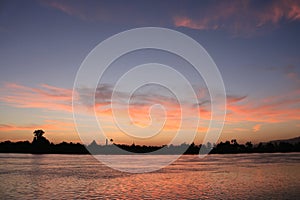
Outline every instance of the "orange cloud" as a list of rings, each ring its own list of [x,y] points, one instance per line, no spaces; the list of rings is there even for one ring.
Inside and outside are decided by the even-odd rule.
[[[166,120],[164,131],[177,131],[181,123],[183,130],[193,130],[197,127],[193,125],[196,120],[200,120],[201,126],[198,127],[199,132],[205,131],[211,117],[210,102],[205,99],[208,97],[202,95],[200,101],[207,102],[196,106],[185,102],[180,105],[177,101],[172,98],[158,95],[147,94],[136,96],[129,106],[123,104],[123,98],[127,98],[126,94],[120,93],[116,103],[117,107],[116,111],[117,117],[126,119],[131,118],[131,122],[126,122],[130,126],[138,125],[144,127],[149,125],[151,116],[154,123]],[[279,96],[268,97],[261,99],[252,99],[246,96],[241,96],[227,95],[227,114],[226,123],[232,125],[232,128],[239,128],[241,123],[246,122],[252,122],[258,124],[253,127],[253,131],[259,131],[261,124],[294,121],[300,120],[300,93],[298,90]],[[37,88],[33,88],[11,83],[1,88],[1,101],[11,106],[23,108],[35,108],[69,113],[72,112],[71,102],[72,100],[72,90],[46,85],[41,85]],[[112,87],[106,86],[104,87],[99,87],[96,92],[96,98],[95,109],[97,117],[109,123],[114,123],[110,99]],[[49,130],[70,130],[73,124],[68,125],[57,122],[46,121],[46,123],[41,126],[33,124],[24,126],[20,125],[2,124],[0,127],[0,131],[27,130],[32,130],[38,128]],[[89,115],[94,115],[93,107],[89,101],[88,103],[85,96],[92,95],[87,91],[84,95],[79,97],[82,101],[82,105],[87,108],[83,112]],[[159,104],[165,108],[165,116],[162,110],[154,110],[150,112],[150,107],[155,104]]]
[[[300,115],[298,114],[300,111],[300,98],[298,94],[294,93],[285,94],[278,96],[268,97],[261,100],[256,99],[251,102],[251,101],[244,102],[243,104],[236,104],[232,103],[227,105],[227,123],[236,123],[244,121],[256,122],[275,123],[280,122],[284,122],[296,120],[300,120]]]
[[[262,125],[260,124],[255,124],[257,125],[253,126],[253,131],[255,132],[259,131]]]
[[[71,104],[72,100],[72,90],[50,86],[45,84],[41,85],[40,88],[33,88],[20,85],[13,83],[7,83],[1,90],[2,95],[0,96],[0,100],[10,105],[15,107],[26,108],[37,108],[49,110],[61,111],[72,112],[72,108]]]
[[[0,124],[0,131],[2,132],[21,131],[32,131],[37,129],[41,129],[49,131],[66,131],[75,130],[73,122],[69,122],[52,120],[45,120],[45,123],[43,124],[33,124],[25,125],[7,124]]]
[[[239,96],[227,95],[227,103],[230,104],[239,102],[245,99],[247,96]]]
[[[59,143],[63,141],[82,142],[77,133],[73,121],[65,120],[46,120],[42,122],[34,124],[22,124],[14,123],[4,124],[0,124],[0,140],[10,140],[14,141],[25,140],[32,140],[33,135],[32,134],[34,130],[41,129],[45,131],[46,132],[46,136],[50,141],[55,143]]]

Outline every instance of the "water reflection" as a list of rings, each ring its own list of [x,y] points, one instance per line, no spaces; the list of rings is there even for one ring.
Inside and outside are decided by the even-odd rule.
[[[124,199],[201,199],[209,198],[218,199],[264,199],[268,198],[285,199],[297,199],[300,194],[299,190],[300,180],[300,153],[290,153],[288,154],[210,155],[201,160],[196,156],[185,155],[171,165],[158,171],[144,174],[134,174],[117,171],[107,167],[91,156],[85,155],[44,155],[0,154],[0,199],[89,199],[93,198]],[[116,160],[118,156],[109,158]],[[161,160],[164,157],[156,157]],[[125,167],[134,167],[134,165]]]

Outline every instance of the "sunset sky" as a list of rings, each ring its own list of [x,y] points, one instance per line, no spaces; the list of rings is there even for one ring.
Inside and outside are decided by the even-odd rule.
[[[87,55],[98,43],[115,34],[133,28],[154,26],[168,28],[184,33],[198,42],[206,49],[220,70],[227,93],[227,117],[219,141],[230,140],[234,138],[241,142],[251,141],[256,142],[290,138],[300,136],[300,1],[191,1],[187,0],[177,1],[89,1],[64,1],[33,1],[1,0],[0,8],[0,141],[32,140],[32,132],[36,129],[43,129],[48,139],[56,144],[62,141],[81,142],[74,125],[72,110],[72,90],[77,71]],[[200,119],[198,133],[194,143],[200,144],[205,133],[210,117],[210,103],[207,89],[201,77],[197,77],[189,64],[169,53],[149,49],[130,53],[114,62],[97,89],[96,98],[96,111],[98,119],[102,121],[108,138],[113,138],[116,143],[130,143],[161,145],[169,142],[178,128],[179,119],[186,123],[181,127],[187,135],[192,128],[190,124],[193,119]],[[147,140],[133,138],[119,131],[114,125],[109,107],[113,86],[119,77],[134,66],[152,62],[163,63],[183,73],[191,83],[201,103],[198,109],[188,105],[181,108],[187,110],[191,116],[184,119],[177,118],[180,109],[178,104],[166,91],[148,87],[141,89],[134,97],[129,112],[132,121],[125,125],[133,130],[137,127],[146,127],[149,123],[149,107],[154,104],[160,104],[166,107],[166,125],[158,135]],[[151,113],[159,123],[164,116],[158,108]],[[97,134],[97,130],[90,127],[89,120],[81,126],[86,126],[86,131]],[[86,109],[82,108],[82,116],[92,115],[87,101]],[[120,104],[119,113],[120,118],[127,113]],[[120,98],[129,95],[118,91]],[[104,144],[104,140],[99,138],[98,143]],[[176,141],[179,145],[182,141]]]

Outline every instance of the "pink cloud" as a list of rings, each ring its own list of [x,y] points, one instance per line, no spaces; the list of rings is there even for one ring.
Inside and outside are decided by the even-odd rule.
[[[300,115],[298,114],[300,111],[300,96],[296,93],[291,93],[289,94],[285,94],[278,96],[274,96],[265,98],[260,100],[256,99],[251,101],[247,101],[242,104],[229,103],[227,107],[228,114],[227,115],[227,121],[230,123],[236,123],[244,121],[245,122],[257,122],[274,123],[291,121],[296,120],[300,120]]]
[[[274,27],[278,27],[282,20],[293,21],[300,20],[300,2],[291,0],[282,1],[280,0],[269,2],[267,2],[262,6],[255,5],[255,2],[245,0],[243,1],[237,1],[212,3],[205,7],[205,9],[199,6],[198,13],[191,13],[186,10],[184,10],[178,14],[174,14],[173,21],[174,26],[179,27],[184,27],[201,30],[222,29],[226,30],[236,35],[245,34],[249,35],[253,34],[263,27],[269,25]]]
[[[256,132],[260,130],[262,125],[260,124],[255,124],[257,125],[253,126],[253,131]]]
[[[144,25],[148,23],[154,23],[152,22],[160,23],[153,17],[153,13],[147,15],[147,14],[140,6],[144,7],[144,3],[138,1],[133,3],[119,4],[107,1],[95,1],[88,3],[84,1],[72,1],[50,0],[43,0],[41,3],[42,5],[62,12],[70,16],[76,17],[86,21],[94,21],[109,22],[115,24],[121,24],[128,23],[136,25]],[[131,15],[127,13],[135,13]]]
[[[205,30],[213,28],[211,27],[210,27],[208,23],[209,21],[206,19],[200,20],[196,20],[189,18],[185,16],[175,16],[173,20],[174,20],[174,25],[178,27],[187,27],[192,29]]]
[[[237,96],[227,95],[227,103],[231,104],[232,103],[236,103],[241,101],[245,99],[247,96]]]
[[[7,83],[1,90],[2,94],[0,97],[0,101],[4,102],[9,105],[16,107],[25,108],[38,108],[42,109],[60,111],[71,112],[72,110],[71,101],[72,103],[72,90],[68,89],[60,88],[55,87],[44,84],[37,88],[33,88],[20,85],[13,83]]]
[[[82,19],[87,19],[87,17],[81,9],[76,6],[73,5],[68,3],[65,1],[56,1],[50,0],[52,1],[43,0],[45,1],[41,1],[43,5],[45,5],[60,11],[67,14],[71,16],[77,16]]]
[[[154,6],[156,14],[154,16],[152,12],[145,12],[145,6],[144,2],[137,2],[125,4],[116,4],[108,2],[98,1],[88,4],[83,1],[71,1],[45,0],[41,2],[43,5],[81,19],[91,21],[99,21],[117,24],[127,24],[145,26],[152,25],[166,26],[173,25],[177,27],[185,27],[200,30],[213,30],[220,29],[225,30],[237,36],[247,36],[256,33],[264,27],[275,28],[283,21],[291,21],[300,20],[300,2],[293,0],[285,0],[263,1],[263,2],[244,0],[224,1],[212,1],[208,3],[189,1],[178,4],[175,2],[171,5],[163,1],[156,6]],[[128,13],[135,13],[129,16]]]
[[[210,107],[210,103],[202,104],[198,106],[192,105],[187,102],[183,104],[181,109],[178,102],[171,98],[162,96],[158,96],[150,94],[140,95],[135,97],[135,101],[129,106],[129,111],[126,106],[121,103],[125,94],[120,93],[117,113],[119,117],[130,116],[132,120],[133,124],[137,124],[143,126],[147,125],[150,119],[150,114],[157,120],[162,120],[166,117],[166,125],[164,130],[177,130],[181,121],[186,121],[198,119],[203,122],[209,121],[211,117]],[[295,121],[300,120],[300,101],[299,90],[276,96],[267,97],[260,99],[251,99],[250,97],[229,95],[227,98],[227,114],[226,123],[233,125],[238,125],[244,122],[251,122],[259,124],[264,123],[273,123]],[[10,106],[21,108],[34,108],[68,113],[72,112],[72,90],[43,84],[36,88],[21,85],[13,83],[7,83],[1,89],[0,101]],[[109,121],[113,122],[110,98],[111,90],[109,86],[99,87],[96,95],[96,113],[98,117],[103,117]],[[0,126],[0,130],[31,130],[38,127],[36,125],[24,126],[16,126],[8,124]],[[63,129],[66,125],[48,121],[40,128],[45,129]],[[149,113],[150,106],[155,104],[159,104],[166,108],[166,116],[159,112]],[[82,102],[85,107],[85,114],[95,114],[89,103],[85,101],[84,97],[78,97],[83,98]],[[260,127],[258,125],[252,128],[254,131],[258,131]],[[201,95],[200,101],[205,101],[206,96]],[[181,118],[182,110],[188,115]],[[183,128],[189,129],[189,123]]]
[[[300,5],[298,4],[292,4],[289,11],[288,16],[290,18],[296,20],[300,20]]]

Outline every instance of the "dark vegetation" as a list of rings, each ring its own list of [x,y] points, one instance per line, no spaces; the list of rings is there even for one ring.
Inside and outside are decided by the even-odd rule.
[[[21,153],[44,154],[90,154],[89,149],[94,154],[129,154],[130,152],[135,153],[147,153],[152,152],[158,154],[180,154],[185,151],[185,154],[199,154],[200,148],[205,152],[209,152],[211,154],[223,154],[246,153],[262,153],[285,152],[300,152],[300,145],[299,138],[296,138],[297,142],[292,143],[283,141],[276,141],[265,143],[259,143],[258,145],[254,145],[250,142],[246,142],[245,144],[239,144],[235,139],[217,144],[211,144],[209,143],[200,145],[190,144],[183,144],[176,146],[172,145],[166,146],[167,145],[159,146],[142,146],[133,144],[131,145],[119,144],[103,145],[99,145],[94,141],[89,145],[86,146],[80,143],[64,142],[57,144],[50,143],[49,140],[44,137],[44,130],[34,130],[34,137],[32,142],[26,141],[13,142],[9,141],[0,142],[0,153]],[[157,151],[159,150],[165,150],[163,151]],[[113,142],[112,138],[110,141]]]

